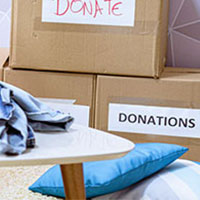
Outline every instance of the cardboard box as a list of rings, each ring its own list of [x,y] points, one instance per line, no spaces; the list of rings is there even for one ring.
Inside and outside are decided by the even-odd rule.
[[[140,78],[115,77],[109,76],[98,76],[97,81],[97,91],[95,115],[95,128],[111,132],[115,134],[129,139],[136,143],[151,142],[156,142],[173,143],[185,146],[190,148],[190,150],[184,157],[186,158],[200,161],[199,153],[200,149],[200,74],[194,73],[164,73],[160,79]]]
[[[42,70],[52,70],[78,72],[122,75],[135,76],[139,76],[158,77],[162,71],[164,66],[165,60],[167,37],[168,0],[136,0],[134,27],[97,25],[76,24],[50,23],[42,22],[42,0],[33,1],[21,0],[17,0],[13,2],[11,45],[11,53],[10,66],[13,68],[26,68]]]
[[[91,75],[87,75],[68,73],[43,72],[39,71],[19,70],[13,70],[7,67],[4,71],[4,81],[11,84],[16,86],[32,94],[33,96],[38,97],[48,98],[67,99],[76,100],[74,104],[89,106],[90,108],[90,126],[93,126],[94,103],[95,87],[95,80],[96,82],[95,76]]]
[[[7,48],[0,48],[0,81],[4,80],[3,79],[3,71],[4,69],[3,68],[8,65],[8,61],[7,63],[9,54],[9,49]]]

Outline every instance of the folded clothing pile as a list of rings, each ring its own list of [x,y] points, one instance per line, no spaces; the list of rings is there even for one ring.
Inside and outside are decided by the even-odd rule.
[[[72,124],[74,119],[70,116],[59,111],[55,111],[28,93],[18,88],[6,83],[0,81],[0,153],[13,154],[20,154],[24,152],[26,148],[35,146],[35,142],[34,131],[46,131],[50,132],[55,131],[66,131]]]

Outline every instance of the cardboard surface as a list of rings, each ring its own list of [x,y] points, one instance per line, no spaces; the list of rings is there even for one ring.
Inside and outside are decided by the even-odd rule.
[[[19,70],[13,70],[7,67],[4,71],[4,81],[8,83],[12,84],[25,90],[31,94],[36,97],[50,98],[69,99],[76,100],[75,104],[90,106],[90,126],[93,126],[93,122],[94,116],[93,118],[94,106],[93,108],[95,89],[94,85],[95,83],[95,76],[91,75],[83,75],[68,73],[43,72],[39,71]]]
[[[110,103],[117,103],[134,105],[149,106],[164,107],[179,108],[200,109],[200,74],[196,73],[164,73],[161,78],[156,80],[148,78],[130,78],[122,77],[102,76],[98,76],[97,81],[97,90],[95,118],[95,128],[100,129],[106,131],[108,130],[108,107]],[[135,143],[148,142],[156,142],[173,143],[185,146],[190,148],[190,150],[184,157],[188,159],[196,160],[200,161],[199,155],[200,149],[200,138],[180,137],[176,137],[180,134],[177,130],[177,136],[170,136],[149,134],[117,132],[115,130],[113,133],[124,137],[130,139]],[[182,116],[180,114],[180,119]]]
[[[8,60],[9,53],[9,49],[7,48],[0,48],[0,68],[1,68],[5,65],[7,58]]]
[[[7,60],[9,55],[9,49],[7,48],[0,48],[0,80],[3,80],[3,69],[4,71],[3,67],[9,63],[6,63]]]
[[[40,69],[64,71],[81,72],[107,74],[113,74],[135,76],[143,76],[158,77],[163,69],[165,61],[165,57],[167,37],[168,0],[136,0],[135,27],[129,27],[109,26],[76,24],[44,23],[41,22],[41,0],[37,1],[15,0],[13,3],[11,43],[11,53],[10,66],[13,68],[21,68]]]

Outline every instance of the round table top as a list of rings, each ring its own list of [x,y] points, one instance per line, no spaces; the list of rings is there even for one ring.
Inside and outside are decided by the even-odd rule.
[[[32,149],[28,149],[26,152],[21,155],[17,156],[9,156],[2,154],[0,156],[0,166],[9,166],[32,165],[36,165],[59,164],[69,164],[110,159],[113,159],[121,157],[125,155],[134,148],[134,144],[130,141],[126,139],[105,132],[90,128],[74,124],[69,130],[68,132],[59,132],[43,133],[39,132],[35,133],[36,141],[36,147]]]

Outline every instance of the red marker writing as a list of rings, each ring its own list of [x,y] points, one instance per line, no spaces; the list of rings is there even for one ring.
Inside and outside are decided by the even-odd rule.
[[[120,11],[120,9],[122,5],[123,2],[120,0],[57,0],[56,14],[57,16],[61,16],[66,15],[71,12],[71,13],[76,14],[81,14],[84,16],[88,15],[93,17],[94,18],[105,15],[114,16],[119,16],[123,15]]]

